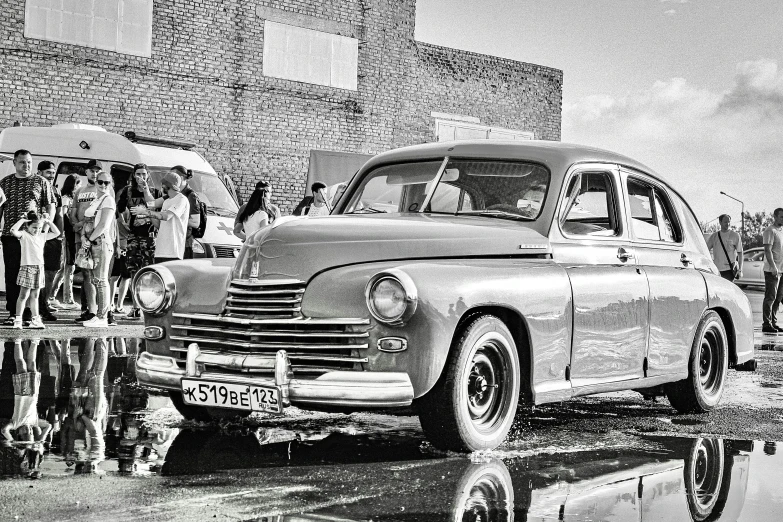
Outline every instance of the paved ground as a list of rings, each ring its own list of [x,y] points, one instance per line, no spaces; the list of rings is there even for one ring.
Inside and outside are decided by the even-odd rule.
[[[61,310],[55,313],[59,320],[55,322],[45,322],[46,330],[17,329],[7,326],[0,325],[0,342],[9,339],[27,339],[34,338],[61,339],[81,337],[143,337],[143,319],[131,320],[117,315],[118,326],[106,328],[86,328],[73,321],[80,315],[80,310]],[[6,309],[5,294],[1,294],[0,299],[0,322],[7,317]],[[130,302],[126,300],[125,308],[130,311]],[[78,290],[76,298],[78,299]]]

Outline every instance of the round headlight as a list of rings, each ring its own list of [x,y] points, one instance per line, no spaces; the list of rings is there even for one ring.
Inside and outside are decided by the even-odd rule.
[[[164,301],[165,297],[165,286],[160,275],[153,271],[149,271],[141,275],[138,279],[136,285],[136,296],[140,307],[147,312],[152,312],[160,308]]]
[[[407,274],[397,270],[391,270],[374,276],[368,284],[366,292],[367,303],[371,313],[378,320],[385,323],[398,325],[403,323],[411,317],[417,306],[417,293],[415,285]]]
[[[174,300],[175,288],[174,277],[168,269],[162,266],[156,266],[155,268],[145,269],[138,274],[134,283],[134,294],[140,307],[144,312],[152,314],[160,314],[170,307]]]

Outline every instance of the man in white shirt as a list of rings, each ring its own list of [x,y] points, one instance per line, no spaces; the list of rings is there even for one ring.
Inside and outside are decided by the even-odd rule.
[[[730,281],[735,280],[735,268],[737,272],[737,278],[741,277],[743,258],[743,250],[742,241],[739,235],[736,231],[729,230],[731,219],[729,215],[724,214],[719,216],[720,230],[709,237],[707,244],[712,251],[714,261],[722,277]]]
[[[783,270],[783,208],[776,208],[773,214],[773,223],[763,231],[763,241],[765,256],[763,269],[765,281],[765,294],[763,302],[763,318],[762,331],[766,333],[774,333],[783,332],[783,328],[778,327],[776,319],[776,313],[783,298],[783,280],[780,275]]]
[[[180,192],[183,185],[181,176],[174,172],[168,172],[161,181],[161,188],[169,197],[162,202],[161,210],[157,211],[141,206],[132,208],[131,212],[137,216],[148,216],[161,222],[155,244],[155,252],[154,257],[155,263],[183,259],[185,247],[190,209],[190,204],[187,198]]]

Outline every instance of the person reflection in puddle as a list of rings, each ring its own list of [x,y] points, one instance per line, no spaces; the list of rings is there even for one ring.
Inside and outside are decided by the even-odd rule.
[[[106,428],[108,408],[104,388],[104,376],[107,366],[108,348],[106,338],[80,339],[79,355],[80,368],[70,393],[67,417],[63,423],[61,435],[61,444],[67,467],[74,466],[75,473],[91,473],[99,471],[99,465],[105,458],[105,444],[104,433]]]
[[[51,425],[46,421],[38,417],[37,407],[41,378],[41,374],[37,370],[35,357],[39,340],[35,339],[28,342],[26,347],[21,339],[15,339],[14,343],[13,354],[16,367],[16,372],[12,378],[14,397],[14,406],[12,418],[0,430],[3,439],[14,446],[22,459],[22,471],[28,473],[30,477],[37,478],[40,474],[39,468],[44,450],[43,442],[51,431]]]

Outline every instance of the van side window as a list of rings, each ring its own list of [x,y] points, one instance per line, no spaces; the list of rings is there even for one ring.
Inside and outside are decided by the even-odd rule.
[[[640,239],[670,242],[681,242],[683,237],[674,215],[673,208],[666,194],[662,189],[634,178],[628,177],[627,184],[630,208],[631,225],[635,236]]]
[[[620,234],[621,230],[617,216],[617,209],[614,186],[611,176],[607,173],[582,173],[573,177],[566,193],[565,209],[561,223],[563,232],[572,235],[607,236],[615,236]]]

